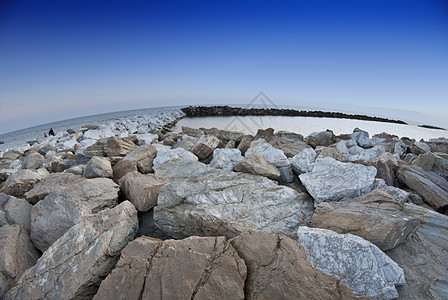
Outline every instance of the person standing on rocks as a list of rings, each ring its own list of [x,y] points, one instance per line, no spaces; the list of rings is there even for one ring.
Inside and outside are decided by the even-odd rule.
[[[51,128],[49,132],[49,137],[50,135],[55,136],[55,133],[52,128]]]

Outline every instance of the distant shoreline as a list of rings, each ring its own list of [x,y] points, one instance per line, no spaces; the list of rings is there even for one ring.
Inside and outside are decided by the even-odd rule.
[[[286,116],[309,117],[330,118],[349,119],[371,121],[407,125],[409,124],[401,120],[397,120],[379,117],[375,117],[358,114],[349,114],[337,112],[313,111],[309,111],[289,109],[267,108],[247,108],[224,106],[189,106],[181,109],[185,113],[187,117],[196,117],[219,116]]]

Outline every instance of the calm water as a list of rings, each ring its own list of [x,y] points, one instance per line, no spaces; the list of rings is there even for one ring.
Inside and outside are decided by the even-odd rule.
[[[370,136],[379,133],[385,132],[403,137],[405,136],[418,140],[422,139],[426,140],[443,137],[448,138],[448,131],[422,128],[414,125],[406,125],[357,120],[326,118],[302,117],[263,116],[261,117],[243,116],[236,117],[211,117],[189,118],[181,119],[173,129],[174,131],[179,132],[182,126],[186,126],[194,128],[208,128],[215,127],[219,129],[242,132],[249,134],[255,134],[259,128],[267,128],[272,127],[277,131],[282,130],[295,132],[306,136],[314,132],[330,129],[337,135],[345,133],[352,133],[354,128],[359,128],[369,132]]]

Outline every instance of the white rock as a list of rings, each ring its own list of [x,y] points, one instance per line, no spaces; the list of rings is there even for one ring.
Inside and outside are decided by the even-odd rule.
[[[399,188],[387,185],[383,179],[377,178],[376,178],[372,187],[372,190],[376,189],[380,189],[384,191],[390,195],[394,197],[397,202],[402,205],[407,202],[407,200],[410,194],[407,192]]]
[[[95,144],[98,141],[95,139],[86,139],[82,140],[79,144],[83,147],[86,148]]]
[[[375,299],[393,299],[399,296],[397,291],[394,285],[402,285],[406,283],[403,270],[391,259],[376,246],[362,238],[351,234],[339,234],[330,230],[315,228],[310,228],[303,226],[298,229],[297,233],[299,243],[305,248],[307,255],[307,259],[311,262],[312,266],[320,270],[329,275],[336,277],[346,284],[353,293],[361,297],[369,297]]]
[[[112,130],[111,128],[107,127],[106,127],[100,130],[100,138],[107,138],[115,136],[115,134]]]
[[[428,153],[431,152],[431,149],[429,145],[423,142],[415,142],[414,145],[415,146],[424,152]]]
[[[83,136],[84,140],[89,139],[96,140],[100,139],[100,130],[89,130],[85,131]]]
[[[66,149],[74,149],[75,147],[78,143],[76,140],[70,140],[63,143],[63,148]]]
[[[316,153],[314,149],[312,148],[306,148],[293,157],[289,159],[291,163],[292,168],[295,173],[298,174],[306,173],[312,171],[312,165],[315,161],[316,157]]]
[[[181,148],[172,149],[168,148],[159,148],[157,154],[156,158],[153,161],[153,170],[155,170],[159,167],[166,162],[173,160],[179,160],[198,161],[198,157],[196,156],[192,153],[185,150]]]
[[[370,191],[372,187],[377,171],[375,167],[351,163],[343,163],[329,157],[318,158],[315,163],[312,172],[310,172],[299,175],[300,180],[304,185],[315,201],[315,206],[326,200],[337,201],[346,196],[354,198]]]
[[[210,163],[210,167],[212,167],[218,169],[226,170],[230,171],[233,170],[234,166],[243,159],[243,155],[242,157],[241,152],[239,149],[215,149],[213,153],[213,158],[211,162]]]
[[[143,134],[137,134],[138,144],[138,145],[142,145],[151,144],[154,140],[158,140],[158,135],[156,134],[145,133]]]

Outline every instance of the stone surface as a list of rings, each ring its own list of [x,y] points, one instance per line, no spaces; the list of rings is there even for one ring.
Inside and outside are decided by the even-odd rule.
[[[139,225],[139,230],[138,228],[137,236],[142,236],[142,235],[150,237],[158,238],[163,240],[173,238],[166,234],[159,228],[155,225],[153,216],[154,210],[155,209],[150,209],[149,211],[145,212],[140,212],[138,213]]]
[[[254,139],[255,138],[251,135],[245,135],[241,140],[237,147],[241,152],[242,155],[245,155],[246,152],[249,148],[251,143]]]
[[[235,165],[234,170],[238,172],[248,173],[251,174],[263,176],[272,179],[277,180],[280,176],[280,171],[273,165],[268,163],[262,154],[256,153],[246,155],[239,163]]]
[[[373,167],[350,163],[343,163],[328,157],[317,159],[312,172],[310,172],[299,175],[300,180],[307,190],[315,200],[315,206],[320,203],[328,200],[337,201],[345,197],[350,197],[354,198],[370,191],[373,185],[377,170]]]
[[[313,209],[312,200],[305,194],[300,194],[288,187],[280,186],[266,178],[249,174],[216,170],[198,162],[175,161],[164,164],[156,172],[156,176],[168,184],[161,188],[158,200],[158,204],[154,209],[154,218],[156,225],[169,235],[177,238],[195,235],[203,236],[212,235],[224,235],[228,237],[233,237],[245,230],[251,229],[277,233],[293,237],[298,226],[309,223]]]
[[[411,194],[399,188],[387,185],[384,181],[383,179],[376,178],[372,187],[372,191],[373,190],[379,189],[387,193],[393,197],[395,202],[402,206],[403,204],[407,202]]]
[[[355,295],[339,280],[332,276],[330,276],[317,269],[313,268],[310,263],[306,258],[306,253],[303,247],[295,241],[287,237],[282,238],[275,234],[262,232],[252,232],[244,232],[240,235],[230,240],[233,246],[244,260],[247,267],[247,278],[245,287],[246,299],[356,299]]]
[[[85,219],[80,223],[74,226],[59,239],[45,252],[35,265],[27,270],[19,280],[17,286],[11,289],[4,299],[89,299],[95,295],[102,279],[112,270],[119,258],[121,250],[133,239],[138,227],[137,212],[130,202],[126,201],[111,210],[107,209]]]
[[[303,137],[302,137],[298,135],[288,134],[290,135],[285,134],[283,135],[277,135],[272,138],[269,142],[272,146],[283,151],[284,154],[289,158],[290,158],[298,154],[303,150],[307,148],[312,148],[304,142],[303,141]]]
[[[350,136],[357,144],[359,146],[363,148],[367,148],[371,147],[372,143],[370,139],[369,140],[369,136],[368,132],[362,130],[358,128],[355,128]]]
[[[52,173],[46,177],[36,184],[34,185],[32,189],[25,193],[26,200],[32,204],[36,203],[40,200],[44,199],[52,190],[62,188],[83,180],[81,176],[74,175],[69,173]]]
[[[210,167],[212,167],[218,169],[226,170],[230,171],[233,170],[234,166],[238,163],[244,158],[241,154],[240,150],[236,149],[215,149],[213,153],[213,158],[210,163]]]
[[[405,273],[407,284],[399,288],[400,299],[448,299],[448,263],[446,259],[448,256],[448,217],[428,209],[412,204],[405,204],[403,211],[420,222],[417,232],[406,242],[387,252],[388,255],[402,267]]]
[[[255,153],[262,154],[265,158],[267,162],[277,167],[280,172],[280,180],[287,183],[292,182],[294,178],[294,174],[293,174],[290,162],[284,153],[279,149],[273,147],[263,139],[259,139],[252,142],[250,148],[246,151],[245,156]]]
[[[28,191],[32,189],[34,185],[44,178],[49,175],[48,171],[44,169],[39,169],[35,171],[34,170],[22,169],[10,175],[0,190],[0,192],[8,194],[17,197],[21,198]]]
[[[133,143],[128,141],[127,140],[116,137],[112,137],[108,138],[104,148],[104,150],[107,156],[111,158],[122,157],[124,157],[137,147],[138,146]]]
[[[87,164],[85,168],[83,176],[87,178],[95,178],[99,177],[104,178],[112,178],[113,172],[112,167],[110,162],[107,158],[94,156],[90,160]]]
[[[315,161],[316,157],[316,153],[314,149],[310,148],[305,148],[299,153],[290,159],[292,169],[296,174],[300,174],[305,173],[312,171],[313,166],[312,165]]]
[[[435,209],[436,209],[444,205],[448,204],[448,181],[442,177],[436,174],[431,172],[427,172],[417,166],[406,166],[404,165],[398,170],[397,175],[400,181],[407,185],[408,187],[412,189],[423,198],[423,200]]]
[[[132,203],[136,208],[140,212],[145,212],[157,205],[157,200],[159,193],[160,188],[165,184],[159,180],[152,174],[148,174],[144,175],[135,171],[125,175],[120,182],[120,186],[123,193],[124,197]]]
[[[105,148],[107,141],[107,139],[98,139],[93,145],[87,146],[87,147],[85,151],[85,156],[89,158],[94,156],[98,156],[102,157],[106,156]],[[85,134],[90,131],[90,130],[83,134],[85,138]]]
[[[220,140],[216,137],[212,135],[202,135],[192,149],[192,151],[198,158],[202,160],[206,158],[213,153],[213,152],[218,146],[220,142]]]
[[[153,162],[153,169],[155,170],[166,162],[174,160],[178,160],[197,161],[198,157],[192,153],[185,150],[181,148],[172,149],[168,148],[160,148],[162,149],[158,149],[157,155]]]
[[[6,292],[15,285],[22,274],[29,268],[35,264],[39,257],[39,253],[33,246],[29,238],[27,230],[18,225],[6,225],[1,227],[0,228],[0,298],[3,298]]]
[[[45,160],[44,156],[37,152],[31,152],[24,158],[23,163],[23,168],[26,169],[37,169],[41,168]]]
[[[32,205],[23,199],[13,197],[6,194],[0,193],[0,226],[11,224],[10,225],[16,224],[21,226],[25,228],[29,233],[31,225],[31,213]]]
[[[33,206],[31,214],[31,232],[30,237],[36,247],[43,252],[69,229],[73,226],[81,221],[87,215],[96,213],[104,209],[113,207],[117,204],[118,198],[118,187],[112,180],[104,178],[97,178],[93,179],[86,179],[74,183],[68,186],[53,190],[50,194]]]
[[[420,154],[416,159],[412,161],[412,164],[416,165],[420,167],[425,171],[431,171],[433,167],[434,163],[434,157],[433,155],[429,153],[424,153],[426,154]]]
[[[390,299],[397,298],[398,294],[395,285],[401,285],[405,284],[405,279],[403,271],[399,266],[376,246],[362,238],[351,234],[339,234],[330,230],[302,226],[297,231],[299,243],[305,248],[307,258],[313,267],[339,279],[355,294],[361,297],[366,297],[382,299]]]
[[[246,277],[246,266],[230,243],[223,237],[192,237],[182,240],[170,240],[164,241],[147,237],[141,237],[129,243],[123,250],[119,261],[114,269],[102,283],[94,299],[98,300],[121,299],[244,299],[244,284]]]
[[[434,163],[432,169],[432,171],[448,180],[448,155],[443,153],[433,153]]]
[[[390,250],[403,243],[414,233],[418,226],[419,222],[405,213],[401,212],[401,206],[394,201],[393,197],[380,190],[376,190],[358,199],[345,198],[337,202],[322,202],[316,208],[309,226],[332,230],[338,233],[350,233],[361,237],[371,242],[384,251]]]
[[[312,147],[315,148],[318,146],[322,146],[327,147],[336,142],[336,138],[332,131],[330,130],[326,130],[328,131],[316,132],[315,132],[311,134],[307,137],[305,139],[308,144]]]
[[[113,168],[113,179],[115,183],[119,183],[120,179],[128,173],[139,170],[138,169],[137,162],[131,160],[127,160],[123,159],[118,162]]]
[[[144,174],[149,173],[153,171],[152,166],[153,168],[153,161],[157,154],[157,149],[152,145],[143,145],[133,150],[127,155],[122,159],[125,160],[133,161],[137,162],[138,170],[142,173]]]

